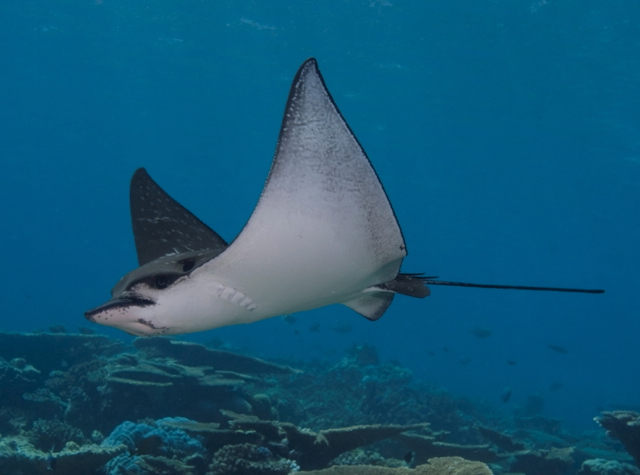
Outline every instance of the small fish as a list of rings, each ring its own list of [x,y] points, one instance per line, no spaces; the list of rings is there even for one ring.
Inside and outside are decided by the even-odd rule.
[[[333,331],[340,334],[344,334],[349,333],[353,331],[353,326],[349,324],[339,324],[331,328],[332,330]]]
[[[553,351],[560,354],[567,354],[568,352],[568,350],[564,347],[557,345],[552,344],[548,344],[547,347]]]
[[[459,364],[467,366],[465,365],[467,365],[471,362],[471,358],[467,357],[464,357],[458,360],[458,362]]]
[[[320,332],[320,324],[318,323],[313,323],[313,324],[309,326],[309,331],[314,332]]]
[[[218,338],[212,338],[205,343],[205,345],[214,348],[221,348],[224,346],[225,342],[222,340]]]
[[[501,394],[500,398],[502,402],[506,404],[510,399],[512,395],[512,390],[510,387],[506,387]]]
[[[558,390],[562,388],[564,385],[563,383],[556,381],[555,381],[551,383],[549,387],[549,390],[553,392]]]
[[[282,320],[291,325],[295,324],[297,322],[297,318],[294,315],[290,314],[286,314],[281,316]]]
[[[415,452],[410,451],[405,454],[403,458],[406,464],[410,466],[412,465],[415,459]]]
[[[49,471],[55,472],[57,464],[57,460],[51,451],[50,451],[48,455],[47,456],[47,463],[46,470]]]
[[[474,327],[470,332],[470,333],[479,338],[486,338],[491,337],[492,333],[489,329],[480,327]]]
[[[508,360],[506,361],[507,365],[512,366],[514,366],[518,363],[514,360]]]

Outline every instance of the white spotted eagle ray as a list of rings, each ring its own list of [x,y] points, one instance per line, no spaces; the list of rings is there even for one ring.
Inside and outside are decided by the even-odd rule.
[[[234,241],[229,244],[159,187],[142,167],[133,174],[130,191],[131,215],[139,267],[125,275],[112,290],[112,299],[84,314],[90,321],[119,328],[133,335],[183,334],[254,321],[342,303],[372,321],[381,318],[396,294],[422,298],[431,294],[426,284],[597,293],[601,290],[475,284],[443,281],[417,274],[400,273],[401,264],[407,253],[403,235],[385,191],[365,152],[338,109],[324,82],[315,59],[308,59],[298,70],[289,93],[274,159],[259,201],[248,222]]]

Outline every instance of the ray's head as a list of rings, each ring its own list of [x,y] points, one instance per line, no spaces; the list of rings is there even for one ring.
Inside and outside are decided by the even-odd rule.
[[[85,318],[92,322],[117,328],[136,336],[146,336],[183,333],[182,329],[175,324],[177,312],[189,312],[189,306],[195,303],[191,295],[195,270],[208,261],[218,251],[191,251],[160,258],[139,267],[124,276],[111,291],[112,299],[97,307],[85,312]]]

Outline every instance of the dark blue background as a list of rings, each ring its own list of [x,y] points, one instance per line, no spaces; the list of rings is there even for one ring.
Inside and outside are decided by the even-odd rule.
[[[86,325],[82,312],[108,299],[110,287],[136,263],[128,213],[128,180],[141,165],[172,195],[229,240],[239,232],[255,205],[270,164],[291,79],[302,60],[314,55],[338,104],[368,153],[392,201],[410,251],[403,270],[474,282],[607,288],[601,296],[481,290],[436,287],[425,301],[398,297],[382,320],[372,324],[344,308],[333,307],[298,315],[292,325],[281,318],[189,336],[197,341],[218,339],[262,355],[337,360],[352,343],[375,345],[383,359],[396,359],[419,376],[461,394],[496,401],[505,386],[514,388],[508,409],[523,404],[529,395],[541,393],[546,400],[545,414],[564,419],[570,426],[590,428],[599,408],[638,403],[638,333],[640,165],[640,5],[624,0],[476,0],[431,2],[390,0],[275,2],[231,1],[22,0],[0,2],[0,204],[2,260],[1,331],[27,331],[59,323],[73,330]],[[482,340],[469,332],[479,326],[493,333]],[[548,344],[565,346],[567,355],[551,351]],[[99,327],[100,331],[128,339],[123,333]],[[320,332],[308,331],[313,323],[320,323]],[[551,383],[564,385],[552,392]]]

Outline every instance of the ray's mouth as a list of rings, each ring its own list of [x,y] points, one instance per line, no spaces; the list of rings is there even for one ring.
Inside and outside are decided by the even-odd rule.
[[[124,292],[119,296],[110,300],[99,306],[85,312],[85,318],[90,321],[95,322],[96,315],[106,311],[119,308],[136,307],[145,307],[156,304],[153,300],[145,298],[134,292]]]

